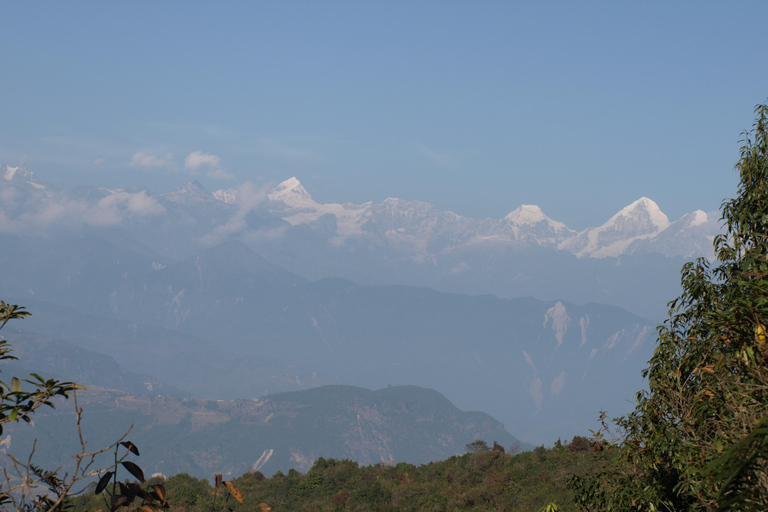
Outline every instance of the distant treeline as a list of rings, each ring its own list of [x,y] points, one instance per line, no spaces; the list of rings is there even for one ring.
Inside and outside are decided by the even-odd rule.
[[[567,445],[558,441],[552,449],[540,447],[532,451],[511,455],[498,445],[488,450],[484,443],[467,445],[473,453],[419,466],[403,463],[392,466],[380,464],[362,467],[353,461],[320,458],[305,475],[291,469],[286,475],[279,471],[269,479],[256,470],[231,481],[242,494],[242,503],[237,502],[224,485],[216,490],[208,480],[195,478],[183,473],[166,479],[153,478],[149,483],[163,483],[167,494],[167,501],[175,511],[211,511],[216,497],[215,510],[254,511],[262,502],[276,511],[371,511],[480,510],[539,511],[554,502],[561,511],[577,510],[567,483],[571,475],[594,471],[612,457],[611,452],[593,451],[584,438],[578,437]],[[77,510],[109,510],[103,496],[88,494],[73,502]]]

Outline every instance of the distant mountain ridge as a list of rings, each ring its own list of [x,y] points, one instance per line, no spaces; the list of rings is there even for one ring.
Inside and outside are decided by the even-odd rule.
[[[542,442],[562,431],[571,436],[592,426],[595,408],[622,413],[628,408],[624,399],[642,386],[640,371],[650,355],[654,323],[614,307],[596,304],[578,306],[566,301],[542,301],[531,298],[501,299],[490,295],[472,296],[445,293],[409,286],[363,286],[341,279],[306,280],[266,261],[241,242],[232,239],[180,262],[160,263],[150,257],[94,238],[66,241],[4,236],[0,264],[15,270],[0,277],[0,286],[7,298],[35,309],[23,328],[110,354],[131,371],[153,375],[180,389],[205,398],[253,397],[274,390],[303,389],[332,381],[380,388],[388,384],[412,384],[437,388],[461,407],[486,410],[525,439]],[[591,408],[586,404],[607,398],[605,388],[614,391],[614,396]],[[75,306],[82,313],[79,320],[62,308]]]
[[[23,378],[33,372],[48,378],[75,382],[81,385],[104,387],[129,392],[133,394],[154,396],[161,395],[177,398],[190,397],[190,393],[182,391],[166,384],[159,379],[145,374],[138,374],[128,371],[116,362],[112,357],[86,349],[80,346],[43,335],[27,332],[14,327],[6,327],[3,334],[12,340],[13,353],[18,360],[4,361],[2,370],[5,374]]]
[[[98,388],[79,393],[79,405],[84,408],[83,430],[90,447],[105,446],[115,441],[133,424],[129,439],[139,447],[141,454],[137,461],[147,475],[158,472],[170,475],[185,472],[200,478],[211,478],[215,472],[231,478],[256,469],[267,475],[293,468],[306,472],[319,457],[356,460],[361,464],[408,462],[422,464],[465,453],[465,445],[476,439],[498,442],[506,447],[531,448],[520,443],[497,421],[485,413],[461,411],[437,391],[413,386],[394,386],[374,391],[354,386],[324,386],[305,391],[278,394],[251,400],[219,401],[135,395],[120,391]],[[36,413],[34,426],[23,424],[6,429],[6,441],[0,451],[7,451],[23,459],[28,456],[35,438],[37,443],[36,463],[48,468],[63,465],[67,470],[79,448],[72,404],[62,402],[55,410]]]
[[[128,246],[154,258],[158,265],[180,261],[227,240],[240,240],[268,261],[309,279],[339,277],[363,284],[390,284],[424,286],[447,292],[471,294],[491,293],[505,299],[529,295],[544,299],[562,299],[577,303],[599,302],[616,305],[659,322],[666,314],[666,303],[679,293],[679,270],[685,261],[700,256],[711,257],[713,237],[719,233],[719,215],[697,211],[671,222],[651,199],[643,198],[626,207],[601,226],[577,232],[552,219],[535,205],[522,205],[501,219],[472,219],[441,210],[428,203],[391,198],[379,203],[318,204],[295,177],[269,188],[246,183],[232,189],[209,192],[198,182],[190,182],[167,194],[156,194],[144,188],[112,190],[88,186],[66,192],[45,184],[23,167],[0,166],[0,233],[67,239],[95,235],[119,246]]]
[[[639,247],[632,244],[637,240],[649,240],[644,246],[645,251],[659,252],[667,256],[677,256],[690,254],[688,247],[678,247],[667,243],[692,225],[677,225],[674,232],[664,233],[670,226],[669,219],[650,198],[643,197],[624,208],[601,226],[578,232],[569,229],[564,223],[552,220],[536,205],[522,205],[500,220],[489,219],[476,220],[437,210],[432,204],[391,198],[379,204],[317,204],[295,176],[279,184],[268,193],[269,201],[283,204],[273,206],[270,211],[292,225],[307,224],[316,221],[325,215],[335,215],[340,237],[371,233],[371,227],[376,226],[376,231],[393,242],[407,242],[409,237],[414,238],[413,244],[448,233],[449,242],[444,249],[454,250],[464,245],[483,244],[522,244],[555,247],[582,257],[604,258],[630,254]],[[690,214],[697,218],[696,227],[708,223],[708,231],[686,232],[687,237],[702,237],[710,243],[719,230],[717,225],[712,225],[708,215],[700,210]],[[237,204],[237,189],[216,192],[221,197],[228,197],[228,204]],[[668,242],[657,246],[651,240],[660,235]],[[696,256],[709,256],[708,252]]]
[[[295,177],[271,188],[245,183],[234,189],[211,192],[195,181],[164,195],[142,188],[112,190],[87,186],[63,192],[41,182],[27,169],[0,167],[0,263],[8,270],[0,276],[3,299],[35,308],[23,328],[111,356],[134,375],[131,386],[146,387],[148,375],[180,390],[205,398],[243,398],[338,383],[377,388],[391,384],[409,384],[436,388],[460,407],[488,411],[523,439],[539,443],[583,433],[595,425],[595,411],[627,412],[634,393],[644,385],[640,373],[651,353],[656,321],[664,315],[666,302],[678,295],[679,271],[686,257],[699,255],[712,236],[713,217],[697,211],[671,223],[652,200],[642,197],[599,227],[576,232],[533,205],[522,205],[501,219],[477,220],[442,211],[429,203],[391,198],[376,204],[318,204]]]
[[[335,218],[337,239],[358,236],[377,236],[395,245],[408,245],[417,250],[434,249],[434,239],[445,239],[446,243],[439,248],[444,251],[458,250],[463,247],[481,244],[526,245],[553,247],[582,257],[601,258],[632,254],[637,251],[658,252],[666,256],[711,256],[711,241],[720,230],[712,214],[697,210],[672,223],[653,200],[643,197],[624,208],[601,226],[588,228],[580,232],[573,231],[563,223],[549,218],[537,205],[522,205],[502,219],[474,219],[439,210],[429,203],[390,198],[380,203],[351,204],[317,203],[297,179],[292,177],[273,187],[264,194],[269,213],[293,226],[315,223],[328,214]],[[167,211],[166,203],[186,206],[203,205],[233,212],[243,205],[242,190],[237,188],[210,192],[194,180],[167,194],[157,195],[145,191],[159,206],[156,213]],[[4,180],[0,180],[0,188],[27,186],[39,192],[50,190],[23,166],[15,167],[0,166]],[[99,189],[99,199],[126,192],[122,190]]]

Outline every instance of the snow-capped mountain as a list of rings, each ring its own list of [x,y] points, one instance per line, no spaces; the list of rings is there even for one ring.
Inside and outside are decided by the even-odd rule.
[[[686,258],[692,258],[702,256],[710,258],[714,256],[712,243],[714,238],[720,231],[720,217],[719,212],[713,212],[707,213],[701,210],[697,210],[680,218],[654,237],[634,240],[624,251],[631,254],[640,252],[655,253],[660,253],[670,257],[679,256]]]
[[[601,226],[596,228],[589,228],[573,237],[562,242],[560,248],[571,252],[580,257],[586,256],[599,258],[620,256],[632,242],[654,237],[669,227],[670,223],[667,217],[651,199],[643,197],[624,208]]]
[[[292,177],[273,188],[269,195],[269,199],[275,201],[280,201],[291,207],[299,209],[312,209],[321,206],[313,200],[311,196],[296,178]]]
[[[362,225],[366,223],[363,216],[374,203],[367,203],[361,205],[328,203],[322,204],[316,202],[296,178],[292,177],[273,188],[268,195],[270,213],[279,217],[293,225],[309,224],[316,221],[325,215],[332,215],[335,219],[338,232],[340,236],[362,235]]]
[[[162,195],[163,198],[174,203],[190,205],[204,203],[215,203],[221,201],[207,190],[197,181],[194,181],[180,186],[175,191]]]
[[[81,237],[93,233],[121,246],[139,247],[159,262],[178,261],[227,240],[240,240],[267,260],[309,279],[341,277],[363,284],[394,284],[424,286],[447,292],[496,295],[510,298],[529,295],[547,299],[564,299],[577,303],[598,302],[614,304],[650,318],[663,319],[666,303],[678,293],[680,258],[712,257],[711,241],[720,231],[718,213],[693,212],[672,223],[653,201],[645,197],[627,206],[601,226],[578,232],[547,216],[537,205],[521,205],[501,219],[476,219],[441,210],[427,202],[390,198],[378,203],[318,203],[295,177],[270,188],[249,183],[211,193],[196,181],[163,195],[143,188],[113,190],[85,185],[66,192],[41,182],[24,167],[0,166],[0,233],[55,236],[60,239]]]
[[[0,167],[0,171],[6,184],[17,185],[25,185],[41,191],[47,187],[38,181],[34,174],[23,166],[12,167],[7,165],[5,165]]]
[[[712,239],[719,229],[704,212],[697,211],[671,223],[655,202],[646,197],[641,198],[621,210],[601,226],[579,232],[569,229],[564,223],[548,218],[537,205],[522,205],[500,220],[487,219],[483,220],[473,219],[442,211],[428,203],[390,198],[378,204],[321,204],[316,202],[295,177],[278,184],[269,192],[270,212],[294,226],[311,224],[327,214],[335,217],[337,242],[351,237],[374,238],[381,242],[388,242],[420,254],[421,259],[430,259],[438,253],[469,247],[502,245],[520,247],[549,247],[565,251],[580,257],[598,258],[615,257],[640,251],[661,253],[667,256],[710,256]],[[218,191],[218,198],[231,191]]]
[[[545,215],[539,206],[533,205],[522,205],[515,210],[509,213],[502,221],[499,226],[499,231],[516,240],[546,246],[555,246],[563,239],[573,236],[576,232],[568,228],[564,223],[553,220]]]
[[[522,205],[502,219],[474,219],[441,210],[426,202],[390,198],[378,203],[351,204],[318,203],[294,176],[259,196],[251,191],[245,204],[241,199],[241,188],[209,192],[197,181],[182,185],[171,193],[156,195],[145,189],[113,190],[82,187],[71,193],[58,191],[42,183],[25,167],[0,166],[0,186],[3,190],[4,213],[7,218],[47,219],[60,224],[73,213],[91,211],[96,203],[101,207],[124,203],[131,208],[119,209],[133,217],[149,214],[157,215],[168,209],[186,218],[196,218],[211,208],[225,225],[228,218],[258,214],[262,219],[256,228],[281,226],[276,221],[292,226],[322,227],[323,232],[332,231],[331,241],[337,246],[355,240],[391,248],[419,261],[432,261],[441,255],[457,251],[499,247],[528,248],[543,247],[570,253],[580,258],[606,258],[638,253],[659,253],[669,257],[712,257],[711,241],[720,231],[718,215],[697,210],[672,223],[653,200],[643,197],[624,208],[602,225],[576,232],[561,222],[551,219],[537,205]],[[246,236],[253,224],[243,218],[226,230],[228,236]],[[86,223],[99,224],[101,219],[91,219]],[[109,217],[111,225],[121,219]],[[62,210],[56,217],[52,212]]]
[[[522,419],[535,417],[540,424],[555,427],[562,418],[594,417],[593,398],[623,379],[628,393],[641,386],[639,368],[647,361],[654,323],[665,316],[667,301],[679,294],[679,271],[684,258],[702,254],[718,229],[717,216],[697,211],[672,223],[653,201],[644,197],[618,212],[602,226],[576,232],[533,205],[521,205],[501,219],[472,219],[420,201],[390,198],[378,203],[321,204],[294,177],[270,189],[249,183],[211,193],[194,181],[164,195],[142,188],[115,190],[86,186],[64,192],[40,183],[26,168],[0,167],[0,233],[7,267],[14,270],[3,275],[3,290],[23,303],[76,304],[91,316],[140,323],[215,340],[215,350],[277,360],[343,381],[378,386],[404,379],[411,383],[444,386],[468,407],[504,412],[507,424],[523,434]],[[165,346],[113,344],[142,369]],[[253,396],[255,379],[219,369],[219,377],[204,380],[232,393],[231,382],[247,387],[242,396]],[[192,384],[196,373],[178,366],[174,374]],[[195,368],[210,368],[210,358],[195,358]],[[511,391],[515,398],[501,404],[495,397]],[[168,376],[167,365],[156,359],[153,366]],[[638,380],[627,385],[630,374]]]

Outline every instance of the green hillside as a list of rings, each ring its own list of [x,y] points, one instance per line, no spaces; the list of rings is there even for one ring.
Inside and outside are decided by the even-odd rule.
[[[364,464],[407,462],[421,464],[463,453],[466,444],[478,438],[508,446],[521,444],[500,423],[485,413],[461,411],[437,391],[413,386],[393,386],[376,391],[350,386],[325,386],[308,390],[271,395],[256,399],[223,401],[138,395],[122,391],[94,387],[78,393],[79,405],[84,408],[82,430],[91,446],[108,446],[133,425],[129,438],[142,448],[141,464],[147,474],[160,473],[168,475],[185,472],[198,477],[208,477],[214,473],[223,473],[227,479],[256,468],[267,475],[293,468],[306,472],[318,458],[352,459]],[[39,410],[32,425],[8,424],[8,453],[24,458],[31,452],[33,443],[37,443],[35,463],[47,467],[70,466],[79,446],[72,401],[62,403],[54,410]]]
[[[582,474],[598,467],[611,455],[590,450],[582,437],[568,445],[557,443],[553,449],[538,448],[533,451],[512,455],[497,449],[471,453],[416,467],[409,464],[361,466],[350,460],[319,459],[305,475],[293,470],[266,478],[259,472],[248,472],[231,482],[243,493],[243,504],[238,503],[223,486],[218,492],[216,510],[230,507],[236,511],[256,511],[259,503],[264,503],[276,511],[422,511],[463,510],[537,511],[554,502],[562,511],[577,510],[567,483],[571,474]],[[175,511],[208,511],[212,507],[215,490],[207,480],[180,474],[164,480],[154,479],[148,484],[162,483],[167,491],[167,500]],[[76,501],[76,509],[106,510],[103,497],[90,494]]]

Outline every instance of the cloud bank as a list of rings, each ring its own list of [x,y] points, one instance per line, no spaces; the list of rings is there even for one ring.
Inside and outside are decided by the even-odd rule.
[[[128,166],[146,169],[163,169],[176,170],[177,166],[173,159],[173,155],[169,153],[164,157],[160,157],[139,152],[137,152],[132,157]]]
[[[196,151],[189,154],[185,160],[185,169],[189,170],[193,175],[204,174],[209,177],[216,179],[232,180],[236,178],[232,175],[221,168],[219,156],[204,153],[201,151]]]
[[[236,188],[235,196],[237,200],[238,210],[227,222],[214,228],[212,232],[204,236],[201,241],[202,245],[210,246],[218,244],[228,238],[242,233],[247,230],[247,224],[246,217],[248,213],[256,209],[267,200],[267,195],[270,189],[269,185],[260,187],[252,182],[245,182]]]
[[[16,191],[12,187],[2,190],[3,203],[0,207],[0,232],[11,233],[42,234],[52,229],[81,227],[86,226],[102,227],[115,226],[127,219],[160,215],[165,212],[165,208],[143,190],[138,192],[130,192],[122,190],[112,191],[105,191],[105,195],[94,202],[71,198],[67,193],[51,193],[33,198],[22,205],[17,203]]]

